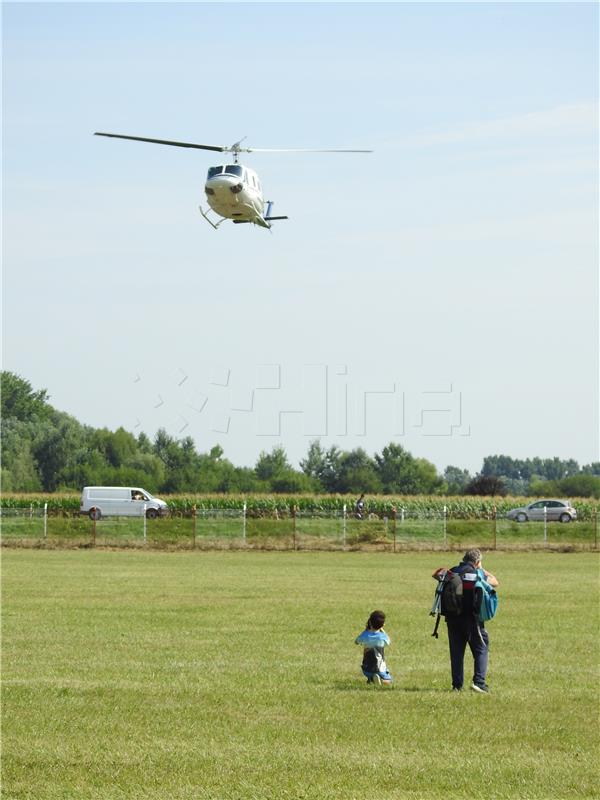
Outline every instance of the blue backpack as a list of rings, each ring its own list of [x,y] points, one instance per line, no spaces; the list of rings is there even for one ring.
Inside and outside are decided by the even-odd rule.
[[[478,616],[479,620],[484,622],[492,619],[496,614],[498,606],[498,597],[495,590],[483,577],[479,576],[479,578],[475,585],[475,590],[479,595],[479,607]]]

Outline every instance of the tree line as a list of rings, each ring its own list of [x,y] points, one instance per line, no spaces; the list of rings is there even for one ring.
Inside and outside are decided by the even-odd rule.
[[[485,457],[480,473],[474,475],[459,467],[449,465],[441,475],[429,460],[415,457],[399,444],[392,442],[371,457],[362,447],[344,451],[334,445],[325,449],[318,440],[312,441],[298,469],[293,468],[282,445],[260,454],[254,467],[238,467],[225,457],[219,444],[206,453],[198,452],[192,437],[174,438],[161,428],[152,440],[144,433],[135,435],[121,427],[115,431],[87,426],[51,405],[46,390],[34,390],[30,383],[13,373],[1,372],[2,453],[2,485],[5,492],[53,492],[59,490],[80,490],[83,485],[139,485],[154,493],[335,493],[404,494],[554,495],[600,497],[600,462],[581,467],[573,460],[535,458],[522,460],[500,455]]]

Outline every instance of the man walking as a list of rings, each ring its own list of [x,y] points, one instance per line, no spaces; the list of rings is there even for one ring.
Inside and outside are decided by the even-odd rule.
[[[495,588],[499,585],[497,578],[482,568],[482,552],[474,547],[466,552],[460,564],[451,568],[450,572],[461,577],[463,591],[461,613],[453,616],[448,613],[445,617],[448,631],[453,691],[461,691],[464,683],[464,655],[468,642],[474,661],[474,670],[471,689],[480,693],[489,693],[486,681],[489,647],[489,638],[483,622],[479,620],[475,600],[475,584],[479,577]],[[442,580],[447,569],[440,568],[433,573],[434,578]]]

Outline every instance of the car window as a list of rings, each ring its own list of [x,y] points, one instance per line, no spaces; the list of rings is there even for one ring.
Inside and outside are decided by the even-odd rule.
[[[529,506],[532,509],[542,509],[545,505],[544,501],[539,501],[535,503],[534,503]]]

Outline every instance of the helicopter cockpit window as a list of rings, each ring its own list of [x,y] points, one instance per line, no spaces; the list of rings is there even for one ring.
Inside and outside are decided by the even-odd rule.
[[[238,177],[243,177],[243,166],[236,164],[232,165],[227,165],[225,168],[225,173],[237,176]]]
[[[210,167],[208,170],[207,178],[211,178],[222,173],[224,167],[220,166],[216,166],[214,167]]]

